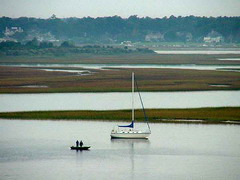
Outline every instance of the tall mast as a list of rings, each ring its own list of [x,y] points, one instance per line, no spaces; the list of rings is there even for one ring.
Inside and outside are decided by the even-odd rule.
[[[134,72],[132,72],[132,121],[134,121]]]

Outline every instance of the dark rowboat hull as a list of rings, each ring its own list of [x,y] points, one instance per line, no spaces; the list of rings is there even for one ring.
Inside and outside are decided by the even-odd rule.
[[[77,147],[73,146],[69,148],[71,148],[71,150],[87,150],[91,147],[89,146],[87,146]]]

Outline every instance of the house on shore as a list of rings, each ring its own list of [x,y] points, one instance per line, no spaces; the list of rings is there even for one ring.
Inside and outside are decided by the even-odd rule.
[[[224,42],[224,37],[219,33],[215,31],[211,31],[208,35],[204,37],[203,41],[206,43],[211,44],[216,44]]]

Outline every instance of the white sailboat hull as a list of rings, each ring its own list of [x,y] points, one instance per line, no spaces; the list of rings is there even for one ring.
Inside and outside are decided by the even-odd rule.
[[[147,139],[149,137],[150,133],[111,133],[111,138],[115,138],[128,139]]]

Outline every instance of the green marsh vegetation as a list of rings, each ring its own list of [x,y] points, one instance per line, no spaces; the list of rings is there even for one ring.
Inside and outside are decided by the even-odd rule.
[[[146,112],[148,116],[150,122],[154,123],[169,122],[180,122],[174,120],[184,120],[185,123],[197,123],[192,120],[204,120],[200,123],[208,123],[212,124],[223,123],[227,121],[231,121],[236,123],[240,123],[240,107],[223,107],[221,108],[207,108],[185,109],[147,109]],[[5,119],[14,119],[37,120],[97,120],[120,121],[131,121],[131,110],[115,110],[113,111],[44,111],[22,112],[16,112],[0,113],[0,118]],[[135,117],[136,121],[143,122],[144,120],[144,116],[142,110],[135,110]],[[201,121],[197,121],[198,124]]]
[[[14,67],[0,66],[0,93],[45,93],[68,92],[126,92],[130,91],[131,83],[130,75],[132,71],[134,71],[140,86],[140,91],[190,91],[213,90],[240,90],[240,73],[238,72],[197,70],[175,69],[116,69],[116,68],[105,70],[97,70],[89,69],[90,74],[86,76],[83,76],[76,73],[60,72],[49,72],[39,69],[43,69],[47,67]],[[210,65],[240,65],[240,61],[218,60],[220,58],[240,58],[240,55],[235,54],[229,55],[163,55],[147,53],[149,54],[136,54],[132,53],[128,54],[114,55],[81,54],[77,53],[59,57],[48,55],[24,56],[0,56],[0,63],[15,64],[101,64],[170,64],[174,65],[183,64]],[[73,70],[84,70],[83,68],[69,67],[54,68],[56,69]],[[224,85],[222,86],[210,86],[212,85]]]
[[[60,72],[56,71],[50,72],[34,68],[12,67],[4,67],[0,68],[0,93],[46,93],[69,92],[131,92],[131,81],[130,76],[132,71],[134,71],[139,85],[140,91],[147,91],[151,92],[162,91],[190,91],[213,90],[240,90],[240,72],[196,70],[170,69],[119,69],[97,70],[88,70],[91,71],[89,75],[80,75],[76,73]],[[72,69],[76,70],[77,68],[64,68],[67,69]],[[225,85],[223,86],[213,86],[215,85]],[[79,70],[83,70],[80,67]]]
[[[217,59],[232,58],[240,58],[240,54],[215,54],[217,55],[211,54],[167,54],[145,53],[133,53],[111,54],[105,54],[83,53],[69,53],[62,55],[56,56],[52,54],[42,54],[28,55],[10,56],[4,55],[0,53],[0,63],[19,64],[23,63],[34,64],[38,63],[51,64],[111,64],[173,64],[185,64],[208,65],[240,65],[240,61],[219,60]],[[58,48],[61,49],[61,47]]]
[[[3,56],[49,56],[56,57],[73,56],[77,54],[84,54],[105,55],[138,54],[144,54],[153,53],[154,55],[154,51],[147,48],[129,48],[126,46],[120,46],[98,45],[88,45],[76,46],[67,41],[62,42],[61,45],[57,46],[50,42],[45,41],[41,42],[39,42],[35,37],[34,39],[24,44],[19,42],[10,41],[6,41],[0,42],[0,55]]]

